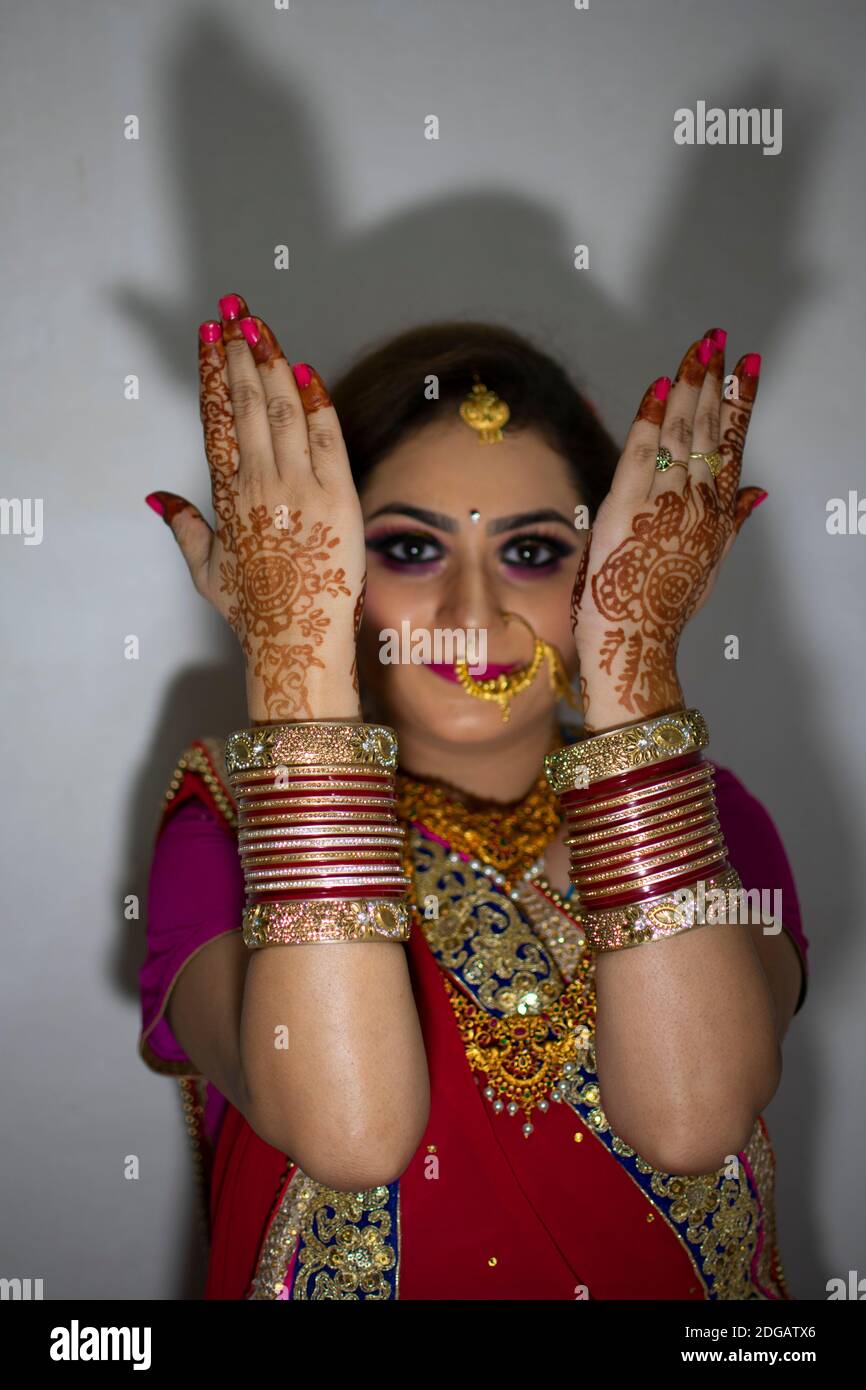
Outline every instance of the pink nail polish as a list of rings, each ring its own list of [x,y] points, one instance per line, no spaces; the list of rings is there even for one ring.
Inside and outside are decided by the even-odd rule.
[[[758,377],[760,372],[762,358],[760,354],[754,353],[750,353],[744,358],[743,367],[744,374],[753,377]]]
[[[219,299],[219,308],[222,318],[228,320],[234,320],[239,318],[241,310],[240,300],[236,294],[230,294]]]
[[[713,341],[710,337],[705,337],[699,344],[697,356],[701,365],[707,365],[715,349],[715,345]]]
[[[249,345],[253,346],[258,342],[260,335],[259,331],[252,317],[247,317],[239,320],[239,325],[244,336]]]
[[[718,349],[724,349],[727,338],[727,334],[726,330],[720,329],[715,329],[710,335]]]
[[[200,340],[204,343],[212,343],[218,341],[222,335],[222,329],[220,323],[216,321],[210,320],[202,323],[199,327],[199,334]]]
[[[165,508],[160,498],[155,494],[151,494],[144,498],[149,507],[160,516],[164,518],[165,512]]]
[[[665,376],[656,380],[653,387],[654,393],[657,399],[663,402],[667,400],[671,385],[671,379]]]
[[[312,379],[312,371],[308,364],[302,363],[293,364],[292,369],[296,379],[299,388],[303,389],[307,387]]]
[[[754,502],[752,508],[752,510],[756,509],[768,496],[768,492],[764,489],[758,496]]]

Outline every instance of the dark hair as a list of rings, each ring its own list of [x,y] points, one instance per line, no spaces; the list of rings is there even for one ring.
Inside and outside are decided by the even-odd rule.
[[[560,364],[512,329],[478,322],[447,321],[418,326],[391,338],[363,354],[328,391],[338,412],[354,477],[360,489],[367,474],[405,437],[456,409],[477,378],[507,402],[511,413],[506,429],[535,429],[568,463],[592,518],[607,493],[620,452],[606,428]],[[438,377],[439,395],[435,401],[425,397],[425,377]]]

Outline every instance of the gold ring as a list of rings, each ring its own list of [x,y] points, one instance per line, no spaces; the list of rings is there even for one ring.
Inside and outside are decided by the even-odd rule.
[[[663,472],[674,466],[680,465],[688,468],[688,463],[682,460],[676,460],[672,458],[671,451],[662,445],[657,451],[656,457],[655,470],[659,472]]]
[[[713,477],[716,478],[724,465],[722,455],[717,451],[711,451],[707,452],[690,452],[689,459],[703,459],[706,463]]]

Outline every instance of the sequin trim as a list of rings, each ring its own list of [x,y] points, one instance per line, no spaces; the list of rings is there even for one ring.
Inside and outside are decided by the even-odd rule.
[[[345,1301],[373,1301],[396,1300],[399,1296],[400,1182],[353,1193],[338,1191],[316,1183],[297,1168],[278,1206],[263,1243],[248,1298],[252,1300]]]

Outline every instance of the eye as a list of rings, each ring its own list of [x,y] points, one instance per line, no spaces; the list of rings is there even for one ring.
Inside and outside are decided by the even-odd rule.
[[[440,559],[444,552],[442,546],[432,537],[423,533],[400,532],[368,539],[368,547],[394,565],[406,567],[430,564]]]
[[[533,536],[520,536],[510,540],[501,548],[500,555],[503,564],[526,570],[541,570],[554,568],[559,561],[566,556],[574,553],[574,548],[553,537]]]

